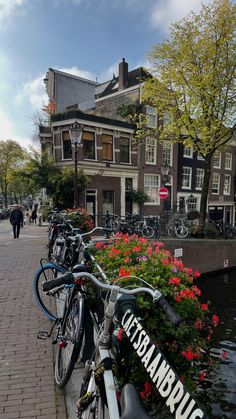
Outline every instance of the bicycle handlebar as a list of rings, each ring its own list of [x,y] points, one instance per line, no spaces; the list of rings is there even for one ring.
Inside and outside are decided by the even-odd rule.
[[[43,290],[48,291],[64,283],[65,285],[73,283],[80,282],[80,279],[86,279],[93,283],[97,287],[104,290],[111,291],[115,289],[121,294],[128,295],[134,295],[138,294],[143,293],[149,294],[152,298],[154,303],[160,306],[166,314],[173,325],[178,326],[182,322],[182,318],[175,311],[166,300],[165,298],[159,290],[154,290],[150,288],[144,287],[140,287],[129,290],[125,288],[122,288],[116,285],[110,285],[102,282],[92,274],[88,272],[83,272],[76,273],[67,273],[59,278],[51,281],[45,282],[43,285]]]

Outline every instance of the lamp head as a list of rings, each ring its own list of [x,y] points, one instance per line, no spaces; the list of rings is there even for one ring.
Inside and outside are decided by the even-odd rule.
[[[71,141],[72,146],[75,146],[80,144],[81,143],[83,131],[83,127],[76,121],[69,127],[69,133]]]

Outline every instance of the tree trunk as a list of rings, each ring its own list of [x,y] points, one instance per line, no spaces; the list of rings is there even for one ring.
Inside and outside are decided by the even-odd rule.
[[[199,221],[199,225],[204,227],[205,226],[207,211],[207,201],[208,197],[210,180],[211,172],[211,168],[212,154],[205,156],[205,166],[204,171],[205,169],[203,184],[201,196],[200,211]]]

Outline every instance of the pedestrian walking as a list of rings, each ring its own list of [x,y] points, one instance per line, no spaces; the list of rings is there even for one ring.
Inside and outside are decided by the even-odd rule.
[[[26,209],[25,214],[25,225],[28,225],[26,226],[30,225],[30,214],[29,209]]]
[[[23,222],[24,218],[23,216],[23,212],[20,205],[16,204],[13,209],[10,215],[10,222],[13,228],[13,237],[15,238],[19,238],[20,232],[20,228],[23,227]]]
[[[36,224],[37,216],[37,211],[35,207],[32,211],[31,217],[32,223],[32,224]]]

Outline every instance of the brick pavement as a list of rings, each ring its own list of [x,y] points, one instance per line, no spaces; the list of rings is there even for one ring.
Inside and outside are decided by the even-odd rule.
[[[63,393],[54,386],[53,361],[53,347],[50,340],[44,341],[37,339],[37,331],[50,329],[50,323],[43,315],[34,300],[33,291],[33,278],[34,272],[39,263],[40,257],[46,256],[47,231],[45,227],[32,226],[22,228],[20,239],[13,239],[10,235],[9,220],[0,222],[0,348],[0,419],[26,418],[31,419],[63,419],[67,418]]]

